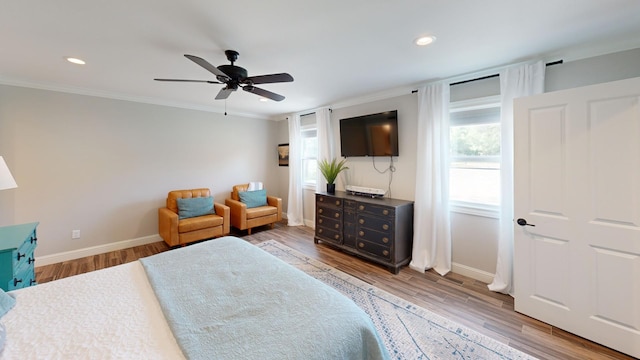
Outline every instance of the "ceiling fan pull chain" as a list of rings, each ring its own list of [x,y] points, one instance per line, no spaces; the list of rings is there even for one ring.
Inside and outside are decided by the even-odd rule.
[[[227,99],[225,99],[225,110],[224,115],[227,116]]]

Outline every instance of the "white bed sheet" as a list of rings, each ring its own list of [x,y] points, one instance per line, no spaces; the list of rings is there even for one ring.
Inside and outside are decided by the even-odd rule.
[[[1,359],[185,359],[167,323],[154,293],[147,279],[146,273],[139,261],[79,275],[10,292],[17,298],[16,306],[1,319],[7,330],[7,339],[4,350],[0,355]]]

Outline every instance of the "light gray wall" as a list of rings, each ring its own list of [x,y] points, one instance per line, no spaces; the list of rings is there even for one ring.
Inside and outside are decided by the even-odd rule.
[[[276,149],[278,141],[278,124],[273,121],[220,114],[21,87],[0,85],[0,154],[6,158],[19,188],[0,192],[0,225],[40,221],[38,257],[121,241],[157,235],[157,208],[164,205],[168,190],[210,187],[216,202],[223,202],[234,184],[262,180],[271,194],[280,195]],[[81,238],[71,240],[72,229],[81,229]]]
[[[402,96],[333,110],[332,115],[336,153],[339,154],[339,119],[349,117],[397,109],[399,113],[399,132],[400,154],[395,163],[397,170],[393,175],[392,196],[396,198],[414,200],[416,184],[415,179],[417,120],[417,99],[415,93]],[[498,219],[461,212],[452,212],[452,260],[454,264],[454,270],[469,269],[480,274],[494,274],[497,257]],[[626,51],[578,60],[547,67],[546,71],[545,88],[547,92],[640,76],[640,48]],[[337,189],[344,189],[345,183],[387,189],[388,176],[376,173],[372,165],[372,158],[362,158],[348,158],[350,170],[337,180]],[[499,77],[493,78],[451,86],[451,101],[457,101],[495,95],[499,95]],[[313,224],[315,215],[312,206],[309,211],[305,208],[305,223]],[[306,204],[314,202],[313,191],[306,191],[304,200]],[[388,164],[388,159],[376,158],[377,168],[385,168]],[[288,128],[280,126],[279,131],[288,133]]]

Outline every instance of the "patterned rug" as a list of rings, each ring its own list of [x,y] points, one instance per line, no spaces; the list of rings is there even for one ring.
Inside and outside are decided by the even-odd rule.
[[[528,355],[457,323],[440,316],[318,261],[310,258],[274,240],[270,240],[259,244],[257,246],[319,280],[331,286],[352,300],[371,317],[390,354],[392,359],[535,359]]]

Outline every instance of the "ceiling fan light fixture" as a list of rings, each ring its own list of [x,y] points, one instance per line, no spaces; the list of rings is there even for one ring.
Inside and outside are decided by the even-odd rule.
[[[71,63],[79,65],[84,65],[87,63],[83,60],[78,58],[72,57],[65,57],[65,61],[66,60]]]
[[[422,36],[415,39],[415,44],[418,46],[426,46],[432,43],[436,40],[436,37],[431,35],[427,35],[429,36]]]

